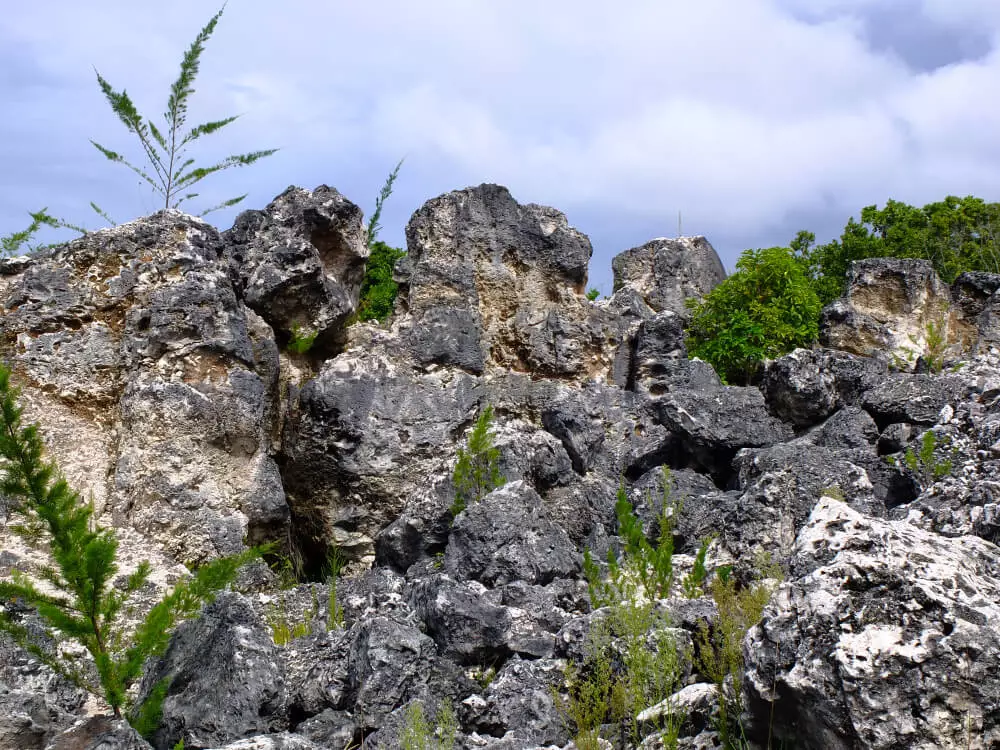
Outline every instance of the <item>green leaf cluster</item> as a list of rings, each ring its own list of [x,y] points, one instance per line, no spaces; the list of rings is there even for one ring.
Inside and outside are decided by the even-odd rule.
[[[806,248],[802,255],[808,266],[823,304],[827,304],[843,294],[848,267],[852,261],[877,257],[916,258],[929,260],[940,277],[950,283],[963,271],[982,271],[1000,273],[1000,203],[988,203],[979,198],[948,196],[944,200],[917,207],[890,199],[883,208],[873,205],[863,208],[859,219],[851,218],[839,239],[823,245]]]
[[[458,448],[458,458],[453,473],[453,482],[455,489],[455,499],[450,511],[453,517],[462,512],[469,504],[479,501],[493,490],[503,485],[505,481],[499,469],[500,450],[493,445],[494,436],[491,429],[494,411],[492,405],[487,405],[480,413],[465,448]]]
[[[369,255],[361,287],[357,317],[358,320],[383,322],[392,314],[396,297],[398,293],[398,285],[393,279],[393,272],[396,262],[407,254],[401,249],[392,247],[377,239],[381,227],[380,220],[384,203],[390,197],[403,160],[399,161],[387,178],[376,200],[375,208],[367,227],[367,232]]]
[[[940,440],[933,430],[928,430],[920,437],[918,449],[908,446],[903,457],[902,464],[915,475],[922,487],[927,487],[951,474],[953,469],[953,457],[957,455],[957,448],[952,453],[952,457],[939,458],[939,450],[948,447],[949,440],[946,436]],[[898,467],[898,458],[894,461]]]
[[[357,316],[359,320],[384,322],[393,312],[394,303],[398,293],[398,285],[393,279],[393,270],[397,261],[407,254],[401,249],[392,247],[381,241],[377,241],[372,244],[366,266],[366,271],[362,282]]]
[[[661,599],[671,596],[676,581],[673,564],[674,548],[674,532],[676,521],[683,509],[683,500],[673,496],[670,468],[664,465],[661,469],[662,488],[656,520],[656,543],[650,541],[629,499],[624,484],[619,487],[615,505],[618,533],[624,543],[620,560],[612,548],[608,551],[606,576],[594,560],[589,549],[584,550],[583,569],[592,606],[597,607],[612,605],[617,601],[642,596],[648,599]],[[703,594],[703,586],[709,575],[705,562],[708,549],[714,537],[708,537],[701,542],[692,570],[679,582],[686,597],[694,599]],[[647,501],[652,505],[652,498],[647,494]]]
[[[292,331],[291,336],[287,345],[287,349],[292,352],[298,354],[305,354],[310,351],[318,335],[318,331],[309,330],[294,324]]]
[[[709,362],[726,383],[747,384],[752,378],[762,360],[779,356],[796,348],[812,344],[818,336],[818,322],[821,305],[806,266],[789,246],[745,251],[737,264],[736,271],[701,300],[692,301],[687,343],[689,355]]]
[[[35,425],[23,426],[9,369],[0,365],[0,455],[3,459],[0,487],[18,521],[10,529],[46,553],[51,561],[38,571],[46,591],[22,573],[15,573],[10,581],[0,581],[0,601],[20,600],[34,608],[44,625],[44,634],[29,630],[8,611],[0,609],[0,629],[37,658],[87,690],[104,697],[117,718],[126,702],[128,688],[139,678],[147,658],[163,654],[175,625],[194,615],[222,589],[234,579],[240,567],[261,555],[260,548],[208,563],[173,588],[133,628],[126,625],[131,597],[145,586],[152,569],[145,560],[123,583],[116,580],[118,543],[113,531],[95,524],[93,507],[72,490],[53,464],[44,459],[42,440]],[[96,683],[86,669],[76,668],[59,655],[58,644],[68,639],[79,643],[90,654],[97,677]]]

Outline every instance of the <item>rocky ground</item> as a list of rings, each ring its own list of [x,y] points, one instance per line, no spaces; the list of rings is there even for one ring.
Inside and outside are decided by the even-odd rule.
[[[666,465],[671,497],[683,500],[673,527],[677,574],[691,571],[706,537],[708,575],[723,568],[748,591],[763,577],[771,594],[761,619],[742,639],[739,685],[724,684],[724,696],[742,695],[741,746],[818,749],[1000,748],[1000,505],[1000,275],[968,274],[949,287],[923,261],[871,260],[853,265],[846,296],[824,310],[822,345],[771,361],[754,387],[724,386],[708,364],[685,356],[684,300],[705,294],[726,275],[705,238],[657,239],[616,257],[614,296],[594,303],[584,296],[592,245],[553,208],[518,204],[503,187],[483,185],[434,198],[409,222],[396,314],[386,325],[352,323],[367,252],[360,209],[333,189],[289,189],[261,211],[246,211],[226,233],[171,210],[35,255],[0,262],[0,349],[22,388],[26,417],[39,422],[51,454],[122,540],[123,574],[145,557],[155,562],[148,601],[191,566],[266,540],[280,542],[301,584],[260,566],[177,633],[164,658],[148,666],[140,696],[165,677],[170,685],[152,747],[241,749],[404,748],[416,704],[432,718],[448,702],[458,723],[455,748],[574,748],[567,677],[587,672],[589,637],[614,608],[593,608],[584,574],[582,553],[623,549],[614,507],[620,483],[655,540]],[[0,748],[149,748],[127,725],[107,719],[100,704],[8,642],[0,641]],[[685,596],[677,586],[650,607],[667,617],[672,644],[689,644],[671,702],[645,707],[638,729],[642,748],[664,746],[656,716],[683,714],[679,747],[720,748],[717,685],[696,653],[701,632],[718,632],[721,607],[705,588]],[[505,485],[452,518],[454,462],[479,412],[490,403]],[[0,575],[34,570],[36,553],[1,535]],[[348,563],[334,590],[323,569],[334,547]],[[316,338],[305,354],[288,348],[305,334]]]

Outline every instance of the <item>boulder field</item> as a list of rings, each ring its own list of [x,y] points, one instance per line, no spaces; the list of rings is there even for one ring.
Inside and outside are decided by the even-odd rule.
[[[567,674],[584,663],[587,635],[607,612],[591,605],[582,556],[622,549],[614,506],[620,486],[652,535],[664,489],[681,501],[673,528],[676,566],[689,571],[707,537],[706,566],[748,581],[762,555],[782,571],[760,620],[742,640],[741,717],[746,747],[830,750],[1000,748],[1000,275],[965,274],[949,287],[922,261],[877,258],[852,265],[846,295],[823,310],[820,344],[768,362],[755,386],[726,386],[707,363],[686,357],[685,306],[725,279],[724,267],[705,237],[657,238],[614,258],[614,293],[600,302],[585,297],[592,245],[557,209],[517,203],[503,186],[483,185],[435,197],[414,213],[406,229],[407,254],[395,267],[399,293],[394,316],[383,325],[353,321],[368,252],[361,210],[333,188],[289,189],[260,211],[246,211],[224,232],[178,211],[165,211],[34,254],[0,261],[0,355],[13,370],[27,420],[38,422],[51,456],[121,540],[122,576],[142,558],[153,562],[148,601],[192,566],[261,542],[279,542],[298,581],[259,563],[195,619],[180,627],[163,657],[149,664],[138,697],[167,680],[160,728],[144,740],[85,693],[8,640],[0,639],[0,749],[166,749],[289,750],[400,748],[415,703],[433,715],[447,700],[457,721],[456,748],[572,748],[574,732],[564,708]],[[504,484],[453,517],[455,460],[484,406],[496,410],[492,427]],[[713,681],[692,657],[673,700],[691,707],[677,738],[679,748],[720,748]],[[668,617],[678,642],[694,643],[717,616],[712,598],[675,593],[654,603]],[[38,553],[0,528],[0,577],[36,569]],[[346,565],[335,586],[322,574],[333,549]],[[305,333],[316,338],[306,352],[288,346]],[[663,747],[653,728],[637,747]],[[0,603],[30,625],[32,612]]]

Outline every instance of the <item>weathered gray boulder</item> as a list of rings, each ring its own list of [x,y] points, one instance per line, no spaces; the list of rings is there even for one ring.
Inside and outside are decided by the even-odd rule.
[[[845,352],[827,349],[797,349],[790,353],[767,363],[761,386],[771,412],[782,420],[801,428],[819,423],[842,406],[857,404],[865,392],[883,382],[889,371],[884,360],[868,357],[858,357]]]
[[[856,449],[873,450],[880,436],[876,422],[867,412],[857,406],[848,406],[838,410],[808,434],[808,438],[816,445],[831,448]]]
[[[144,697],[163,679],[168,685],[161,722],[154,739],[156,746],[171,747],[182,738],[188,747],[213,747],[251,736],[287,729],[287,690],[278,649],[272,639],[271,631],[247,600],[238,594],[224,593],[197,619],[184,624],[177,630],[166,653],[144,677],[140,692]],[[206,706],[224,706],[225,710],[206,711]]]
[[[409,602],[443,656],[459,664],[470,666],[502,663],[513,653],[509,643],[511,618],[508,609],[490,602],[484,595],[487,588],[476,582],[457,582],[445,576],[437,575],[416,582],[409,595]]]
[[[750,632],[743,651],[747,662],[746,685],[760,738],[770,729],[775,743],[787,740],[804,749],[893,748],[990,747],[1000,743],[1000,685],[994,677],[1000,665],[1000,549],[976,537],[946,539],[904,523],[871,519],[835,499],[821,499],[796,541],[791,581],[783,585],[766,611],[762,623]]]
[[[937,377],[921,374],[896,374],[887,378],[880,384],[866,391],[861,405],[881,427],[900,422],[929,426],[936,423],[943,408],[956,403],[966,394],[965,385],[961,379],[948,376]]]
[[[659,420],[672,436],[673,450],[681,455],[681,460],[689,467],[710,473],[723,484],[731,474],[730,464],[739,449],[750,447],[763,447],[790,439],[793,435],[791,427],[772,416],[767,410],[763,395],[757,388],[726,386],[712,389],[666,393],[654,403]]]
[[[517,581],[544,585],[557,578],[570,578],[579,571],[579,556],[574,545],[564,530],[548,519],[541,498],[521,480],[494,491],[478,502],[473,503],[456,517],[444,556],[445,571],[457,580],[475,580],[492,587]],[[499,525],[496,519],[505,519]]]
[[[524,745],[564,745],[569,739],[565,717],[553,697],[554,691],[561,687],[564,677],[562,662],[550,659],[527,661],[514,658],[500,670],[481,695],[473,696],[462,706],[467,723],[473,731],[498,737],[520,738]]]
[[[686,317],[686,299],[700,299],[726,278],[725,270],[717,253],[703,236],[674,238],[658,238],[615,256],[612,262],[615,292],[626,287],[634,289],[655,312],[670,311]]]
[[[697,515],[687,524],[711,528],[713,523],[720,542],[740,566],[751,566],[758,551],[767,551],[775,561],[787,561],[792,554],[796,536],[806,523],[813,509],[823,496],[832,495],[868,513],[884,516],[886,487],[874,485],[863,462],[852,451],[841,451],[814,446],[802,440],[767,448],[741,451],[734,462],[738,472],[736,478],[739,491],[724,494],[708,507],[698,504],[690,506],[688,512]],[[699,514],[708,514],[707,520],[698,520]]]
[[[843,298],[823,310],[820,326],[820,339],[823,345],[864,356],[885,352],[897,367],[912,371],[921,356],[941,357],[958,353],[963,339],[962,328],[952,310],[950,289],[938,277],[929,261],[913,259],[873,258],[852,262],[848,271],[846,292]]]
[[[239,740],[211,750],[324,750],[327,746],[316,744],[305,737],[287,732],[274,734],[262,735],[250,738]]]
[[[588,302],[583,295],[592,248],[588,238],[569,226],[563,213],[535,204],[519,205],[505,188],[495,185],[482,185],[438,196],[415,212],[407,227],[408,256],[402,269],[399,305],[408,314],[399,327],[410,356],[421,366],[454,366],[476,374],[496,367],[561,378],[609,376],[623,329],[616,316]]]
[[[961,340],[962,350],[972,352],[985,350],[1000,343],[997,324],[995,292],[1000,288],[1000,274],[980,272],[964,272],[951,284],[951,294],[953,305],[953,325]]]
[[[464,374],[435,373],[416,376],[377,369],[350,354],[330,361],[319,376],[305,384],[299,397],[297,413],[285,433],[285,488],[294,514],[311,522],[301,530],[303,539],[321,559],[332,542],[353,559],[372,559],[378,534],[399,516],[409,497],[427,488],[428,478],[450,474],[448,467],[456,452],[456,436],[477,418],[480,394],[477,380]]]
[[[313,347],[317,353],[329,352],[342,341],[342,325],[356,308],[368,253],[362,210],[334,189],[323,185],[311,192],[291,186],[261,211],[245,211],[238,216],[232,228],[223,234],[229,265],[238,290],[248,306],[264,318],[285,343],[294,335],[316,335]]]
[[[700,360],[688,359],[685,343],[684,320],[680,315],[668,310],[642,322],[635,336],[633,364],[627,387],[654,396],[659,395],[670,390],[707,388],[721,385],[721,381],[710,365]]]
[[[61,734],[46,746],[46,750],[152,750],[151,745],[144,740],[125,720],[112,718],[107,716],[93,716]],[[25,747],[21,745],[10,745],[11,749]]]
[[[41,750],[57,735],[72,726],[84,713],[87,695],[84,691],[40,662],[14,643],[10,636],[2,635],[0,639],[0,747],[21,748],[28,750]],[[30,630],[38,626],[33,621],[34,614],[25,606],[18,606],[17,601],[7,601],[2,604],[6,614],[16,623]],[[6,557],[9,553],[3,552],[0,557]]]

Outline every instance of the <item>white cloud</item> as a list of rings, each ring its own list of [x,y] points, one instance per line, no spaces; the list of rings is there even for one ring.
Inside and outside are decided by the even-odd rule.
[[[247,189],[258,207],[290,183],[328,182],[365,206],[396,159],[405,154],[408,161],[386,214],[387,236],[399,242],[408,213],[437,191],[488,181],[508,183],[517,197],[561,207],[586,230],[589,209],[598,206],[601,226],[590,228],[622,249],[634,240],[631,223],[672,226],[679,208],[708,238],[723,237],[727,266],[752,238],[776,245],[794,234],[793,216],[817,216],[834,228],[862,206],[891,197],[921,203],[952,193],[1000,198],[1000,104],[992,95],[1000,81],[999,52],[917,71],[890,37],[873,46],[870,29],[898,5],[890,0],[707,0],[696,3],[632,0],[626,7],[586,0],[509,1],[503,4],[445,0],[326,3],[292,0],[279,8],[263,0],[230,4],[204,54],[191,122],[242,112],[244,117],[198,151],[210,155],[279,145],[284,150],[267,162],[221,179],[210,190],[212,198]],[[194,0],[175,0],[168,14],[151,2],[112,0],[90,5],[55,1],[13,6],[0,23],[0,38],[36,50],[38,67],[73,88],[61,102],[49,90],[0,81],[0,98],[15,99],[36,113],[30,127],[15,119],[0,123],[0,142],[16,138],[19,152],[0,151],[17,169],[0,170],[0,229],[22,210],[18,185],[53,173],[53,163],[27,156],[42,141],[80,145],[81,163],[109,171],[89,151],[88,137],[122,146],[130,138],[110,114],[93,83],[91,64],[134,97],[143,111],[159,113],[183,52],[214,9]],[[1000,4],[992,0],[923,0],[914,22],[924,31],[940,29],[953,47],[967,37],[1000,39]],[[51,180],[54,193],[76,189],[79,167]],[[126,179],[111,203],[134,205]],[[595,274],[607,277],[608,257],[595,261]]]

